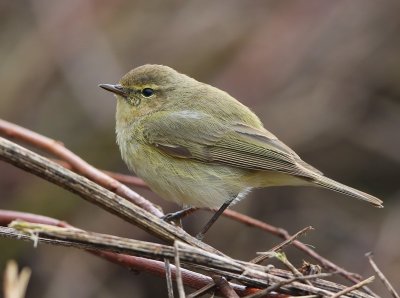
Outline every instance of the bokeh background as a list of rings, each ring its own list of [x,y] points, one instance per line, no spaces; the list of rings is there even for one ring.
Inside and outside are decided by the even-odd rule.
[[[115,103],[112,96],[96,86],[100,83],[114,83],[131,68],[147,63],[165,64],[191,76],[225,90],[253,109],[269,129],[307,161],[331,177],[385,199],[385,209],[377,209],[359,201],[328,191],[306,188],[273,188],[253,191],[248,199],[235,206],[235,210],[284,228],[293,233],[308,225],[317,229],[302,239],[322,255],[349,270],[368,276],[373,274],[363,253],[373,251],[377,262],[399,290],[400,270],[400,32],[400,1],[227,1],[100,1],[63,1],[34,0],[30,1],[0,1],[0,117],[61,141],[70,149],[97,167],[128,174],[115,143],[114,128]],[[136,274],[77,250],[41,245],[36,249],[29,243],[0,239],[0,267],[2,272],[6,260],[12,258],[34,270],[27,297],[166,297],[166,285],[162,279],[144,274]],[[156,240],[144,232],[67,192],[0,161],[0,208],[32,212],[62,219],[85,229],[145,240]],[[276,237],[222,218],[207,235],[206,242],[234,257],[248,259],[280,242]],[[185,228],[194,234],[211,214],[200,212],[185,220]],[[168,211],[176,210],[177,206],[162,200],[149,191],[137,189],[143,195]],[[309,256],[290,248],[287,255],[298,267],[303,259],[312,261]],[[377,281],[373,289],[383,291]]]

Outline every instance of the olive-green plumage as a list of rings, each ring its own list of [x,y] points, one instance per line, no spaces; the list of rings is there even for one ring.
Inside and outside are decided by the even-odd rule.
[[[117,100],[116,126],[117,140],[123,159],[131,170],[148,183],[151,189],[166,199],[180,204],[201,207],[218,207],[233,197],[241,198],[252,188],[285,185],[307,185],[324,187],[371,203],[381,208],[382,201],[370,195],[327,178],[320,172],[300,159],[298,155],[266,129],[256,115],[248,108],[225,92],[206,84],[197,81],[168,67],[159,65],[145,65],[134,69],[125,75],[117,85],[102,84],[101,87],[116,94]]]

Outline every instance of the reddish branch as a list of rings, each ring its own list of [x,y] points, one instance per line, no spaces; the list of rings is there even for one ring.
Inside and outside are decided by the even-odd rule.
[[[120,182],[92,166],[69,150],[61,143],[32,131],[6,121],[0,119],[0,133],[10,138],[19,140],[34,146],[39,149],[43,150],[66,162],[71,166],[72,170],[84,176],[111,191],[127,199],[151,213],[159,217],[163,215],[162,211],[157,208],[150,202]]]
[[[143,188],[145,188],[149,189],[149,188],[145,182],[141,179],[137,177],[131,175],[127,175],[110,171],[104,170],[100,170],[104,173],[116,180],[120,182],[125,184]],[[62,166],[70,170],[73,170],[72,166],[67,162],[62,160],[57,159],[53,159],[51,160]]]

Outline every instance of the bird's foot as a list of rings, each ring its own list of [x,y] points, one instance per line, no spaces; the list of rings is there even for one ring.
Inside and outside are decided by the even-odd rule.
[[[178,220],[180,220],[188,215],[189,215],[198,209],[199,208],[189,207],[187,208],[185,208],[176,212],[166,214],[161,218],[164,220],[168,222],[174,222]]]

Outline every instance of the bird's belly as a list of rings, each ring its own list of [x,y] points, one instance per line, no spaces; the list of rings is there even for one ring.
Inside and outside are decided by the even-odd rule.
[[[132,170],[148,184],[152,190],[165,199],[183,205],[187,205],[199,207],[220,207],[223,203],[229,199],[247,191],[249,187],[243,178],[248,174],[246,170],[215,164],[208,164],[186,159],[174,158],[146,145],[140,145],[136,144],[123,152],[122,155],[129,168]]]

